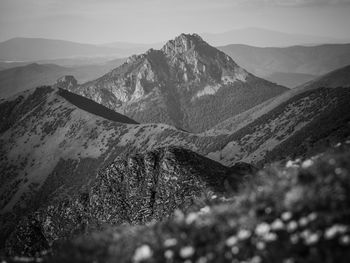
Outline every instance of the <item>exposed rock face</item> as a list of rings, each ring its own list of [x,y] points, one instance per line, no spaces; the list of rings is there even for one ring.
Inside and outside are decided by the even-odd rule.
[[[185,149],[173,147],[168,147],[152,151],[145,154],[132,156],[126,159],[119,159],[106,169],[100,173],[93,188],[90,203],[91,207],[95,210],[94,215],[101,221],[117,223],[145,223],[154,219],[159,220],[169,215],[177,208],[187,209],[193,202],[194,198],[198,197],[205,194],[209,196],[213,194],[222,194],[227,193],[235,187],[239,181],[239,176],[235,176],[234,172],[230,173],[230,169],[215,162]]]
[[[109,73],[96,80],[77,87],[73,85],[66,87],[71,91],[89,98],[109,108],[126,115],[140,122],[158,122],[170,124],[190,131],[199,132],[209,128],[221,121],[233,116],[285,91],[285,88],[255,77],[237,65],[229,56],[209,45],[199,36],[195,34],[191,35],[182,34],[173,40],[168,41],[160,51],[151,49],[144,54],[130,57],[123,65],[113,70]]]
[[[15,255],[22,251],[28,255],[33,255],[42,249],[46,248],[56,240],[69,237],[98,228],[103,225],[119,225],[123,223],[142,224],[156,220],[161,220],[172,214],[176,208],[185,210],[191,207],[197,198],[210,198],[214,194],[218,196],[226,195],[236,188],[243,177],[231,169],[183,148],[171,147],[164,147],[153,151],[124,158],[118,158],[106,168],[100,171],[98,175],[91,183],[87,183],[84,188],[76,198],[58,198],[32,215],[23,219],[8,239],[6,245],[8,253]]]
[[[77,87],[78,83],[74,76],[68,75],[62,77],[57,80],[57,86],[58,86],[63,89],[73,89]]]

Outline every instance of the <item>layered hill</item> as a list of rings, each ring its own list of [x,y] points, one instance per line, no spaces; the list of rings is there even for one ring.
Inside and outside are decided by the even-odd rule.
[[[94,81],[72,87],[69,90],[98,102],[109,108],[126,115],[142,123],[156,122],[170,124],[192,132],[201,132],[226,119],[280,94],[288,89],[256,77],[237,65],[229,56],[209,45],[196,34],[190,35],[183,34],[167,42],[161,50],[149,50],[144,54],[130,57],[126,63]]]
[[[111,70],[117,66],[121,65],[124,61],[123,59],[118,59],[106,63],[65,67],[53,64],[47,64],[29,63],[31,64],[11,68],[0,71],[0,98],[4,98],[15,94],[19,92],[45,85],[51,85],[55,83],[58,78],[67,75],[74,75],[80,83],[92,80]]]
[[[350,64],[350,44],[332,44],[313,46],[296,46],[280,48],[278,47],[268,47],[264,48],[244,45],[233,44],[217,48],[224,52],[234,59],[236,62],[250,72],[258,76],[288,87],[293,88],[322,75],[326,74],[332,71],[346,66]]]
[[[260,47],[285,47],[297,45],[314,45],[340,43],[349,43],[350,39],[346,38],[340,39],[327,37],[307,35],[297,34],[291,34],[283,32],[261,28],[251,27],[247,27],[249,28],[236,29],[220,33],[203,33],[203,35],[208,41],[211,45],[218,46],[226,45],[231,44],[239,44],[250,45]]]
[[[344,139],[350,135],[350,107],[349,103],[350,97],[350,81],[349,77],[350,66],[336,70],[304,85],[283,94],[219,124],[206,134],[230,134],[229,143],[217,153],[213,153],[212,158],[229,160],[230,159],[240,159],[251,162],[258,163],[306,154],[323,150],[324,148]]]
[[[115,46],[111,47],[107,46],[101,46],[74,42],[62,40],[38,38],[22,38],[14,38],[0,43],[0,60],[11,61],[33,61],[57,59],[67,58],[96,57],[125,57],[146,50],[146,47],[131,47]]]
[[[182,186],[187,183],[198,190],[185,189],[195,195],[205,192],[220,194],[219,190],[231,185],[229,175],[232,170],[189,151],[176,148],[169,148],[142,154],[156,148],[170,145],[184,147],[229,167],[240,161],[259,164],[292,156],[300,156],[320,150],[326,145],[333,144],[349,136],[349,112],[350,90],[347,86],[349,69],[348,67],[329,74],[306,86],[292,90],[253,108],[246,112],[225,121],[206,133],[196,134],[185,132],[164,124],[138,124],[133,120],[92,101],[68,91],[69,85],[62,90],[56,88],[44,87],[22,93],[0,102],[0,171],[1,239],[2,247],[19,222],[24,220],[21,229],[36,230],[35,224],[39,223],[39,229],[49,227],[46,233],[54,233],[49,241],[81,230],[67,227],[67,234],[60,224],[85,226],[87,202],[96,202],[92,214],[100,216],[100,221],[86,221],[97,227],[106,219],[129,223],[144,222],[170,214],[161,196],[173,196],[175,199],[169,203],[169,207],[187,207],[187,193],[177,192],[177,187],[164,194],[153,190],[158,182],[175,176],[176,185]],[[121,217],[110,216],[109,213],[114,206],[124,213]],[[74,78],[65,77],[61,84],[75,85]],[[244,164],[237,164],[234,171],[250,170]],[[111,199],[107,192],[120,193],[118,199]],[[145,199],[140,200],[136,193],[145,193]],[[97,197],[92,198],[90,189],[95,189]],[[98,183],[97,188],[89,188],[92,182]],[[63,219],[58,222],[50,223],[55,217]],[[36,212],[44,217],[33,218]],[[160,213],[153,211],[154,207],[160,208]],[[133,152],[141,154],[128,158]],[[128,179],[120,175],[128,173]],[[56,230],[55,225],[59,227],[63,232]],[[218,174],[209,168],[214,167]],[[134,205],[136,210],[128,209]],[[13,240],[18,240],[16,233]],[[104,173],[97,174],[102,169]]]
[[[68,195],[73,193],[83,184],[96,174],[97,170],[113,160],[117,156],[124,152],[153,148],[162,134],[166,136],[173,132],[182,133],[166,125],[136,125],[135,121],[110,110],[94,102],[87,104],[84,99],[68,92],[48,87],[44,87],[22,93],[17,96],[1,101],[0,106],[0,157],[0,179],[1,183],[0,192],[0,205],[2,215],[15,216],[15,219],[2,218],[2,226],[6,227],[6,224],[15,224],[18,215],[23,215],[28,211],[34,211],[58,191],[62,191]],[[7,234],[1,230],[2,235]],[[105,119],[107,116],[110,120]]]

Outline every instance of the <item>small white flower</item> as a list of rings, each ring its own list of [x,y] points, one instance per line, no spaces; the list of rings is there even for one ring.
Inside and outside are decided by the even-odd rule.
[[[346,233],[348,229],[346,225],[336,224],[331,227],[327,229],[326,228],[325,234],[325,238],[328,239],[332,239],[336,236],[340,234],[342,234]]]
[[[187,258],[192,256],[193,255],[195,251],[193,247],[191,246],[187,246],[182,248],[181,248],[180,252],[180,256],[183,258]]]
[[[251,235],[251,231],[243,229],[239,231],[237,236],[238,236],[239,239],[243,240],[248,239]]]
[[[208,261],[206,257],[201,257],[195,262],[198,263],[207,263]]]
[[[333,239],[337,234],[337,231],[335,227],[333,226],[330,228],[329,228],[326,230],[324,236],[325,234],[325,238],[329,240],[329,239]]]
[[[310,159],[306,160],[302,163],[302,168],[306,169],[307,168],[308,168],[312,166],[314,162]]]
[[[308,245],[312,245],[318,242],[320,237],[318,233],[313,233],[309,236],[307,236],[309,237],[305,239],[305,243]]]
[[[305,227],[309,222],[308,218],[304,217],[303,217],[299,219],[299,224],[300,226]]]
[[[290,160],[286,163],[286,168],[294,168],[299,167],[297,162]]]
[[[174,220],[177,222],[182,222],[185,218],[184,214],[181,210],[177,209],[176,209],[174,213]]]
[[[165,258],[168,259],[172,259],[174,255],[174,252],[170,250],[166,250],[164,254]]]
[[[186,224],[191,224],[195,221],[197,220],[198,216],[198,214],[193,212],[192,212],[188,214],[186,218]]]
[[[285,221],[287,221],[291,219],[292,217],[292,213],[288,211],[286,212],[284,212],[281,216],[281,218]]]
[[[235,246],[231,248],[232,253],[236,255],[239,253],[239,248]]]
[[[261,236],[267,234],[270,230],[270,225],[264,222],[262,223],[261,223],[258,225],[257,226],[255,230],[256,235]]]
[[[177,240],[175,238],[171,238],[169,239],[168,239],[164,241],[164,245],[165,247],[169,247],[177,245]]]
[[[297,229],[298,225],[295,221],[292,221],[288,223],[287,227],[287,231],[289,232],[293,232]]]
[[[259,242],[258,241],[256,245],[257,249],[262,250],[264,250],[266,248],[266,244],[264,242],[260,241]]]
[[[216,199],[217,197],[217,195],[213,195],[212,194],[211,199]]]
[[[338,175],[341,175],[343,173],[343,169],[338,167],[335,169],[335,173]]]
[[[268,233],[268,234],[264,236],[264,240],[268,241],[266,242],[271,242],[277,240],[277,235],[274,233]]]
[[[284,224],[280,219],[276,219],[272,222],[271,227],[273,230],[282,230],[284,228]]]
[[[230,247],[235,245],[236,243],[237,245],[238,239],[236,236],[232,236],[228,238],[225,243],[227,246],[231,246]]]
[[[210,207],[208,206],[206,206],[200,209],[200,213],[205,214],[210,212]]]
[[[153,253],[151,249],[148,245],[142,245],[142,246],[137,248],[135,251],[133,258],[133,260],[135,263],[143,261],[148,259],[152,257]]]
[[[262,260],[260,256],[255,256],[249,261],[252,263],[261,263]]]
[[[342,236],[340,239],[340,243],[343,245],[349,245],[350,243],[350,236],[349,235],[345,235],[346,236]]]
[[[311,212],[308,216],[308,219],[311,221],[313,221],[317,219],[317,215],[314,211],[312,214]]]

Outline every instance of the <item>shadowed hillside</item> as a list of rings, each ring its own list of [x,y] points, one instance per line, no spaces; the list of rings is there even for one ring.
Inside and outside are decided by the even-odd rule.
[[[81,96],[75,94],[63,89],[59,89],[58,94],[72,104],[85,111],[96,115],[112,121],[131,124],[137,124],[137,122],[127,117],[107,108],[102,105],[95,102],[91,100]]]

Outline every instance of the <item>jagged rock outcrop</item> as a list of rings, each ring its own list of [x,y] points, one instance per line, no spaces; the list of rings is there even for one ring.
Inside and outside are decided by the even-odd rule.
[[[56,85],[60,88],[70,90],[68,89],[73,89],[77,87],[78,83],[74,76],[70,75],[67,75],[62,77],[57,80]]]
[[[171,124],[189,131],[199,132],[205,130],[222,121],[254,106],[283,92],[287,89],[254,76],[239,66],[227,55],[208,44],[198,35],[181,34],[173,40],[168,41],[160,51],[151,49],[144,54],[132,56],[122,65],[98,79],[79,86],[70,85],[66,87],[71,91],[91,99],[109,108],[126,115],[142,123],[154,122]]]
[[[169,215],[177,208],[186,209],[193,203],[195,197],[227,194],[235,188],[240,180],[239,176],[235,175],[234,171],[222,165],[188,150],[174,147],[166,147],[149,152],[145,154],[132,156],[125,159],[118,159],[106,169],[100,172],[92,189],[90,202],[90,206],[95,210],[94,215],[101,221],[111,222],[119,224],[124,222],[133,223],[145,223],[154,220],[160,220]]]
[[[9,254],[17,255],[23,251],[26,255],[33,255],[48,247],[55,241],[66,238],[70,238],[77,234],[86,233],[105,225],[117,226],[124,223],[133,224],[144,224],[154,220],[158,221],[164,219],[173,213],[176,209],[187,210],[194,204],[197,199],[202,201],[211,199],[214,195],[217,197],[230,195],[236,189],[243,177],[231,169],[186,149],[175,147],[165,147],[152,151],[123,158],[118,157],[111,165],[101,170],[92,182],[86,184],[76,198],[64,197],[56,199],[21,221],[7,240],[6,247]]]

